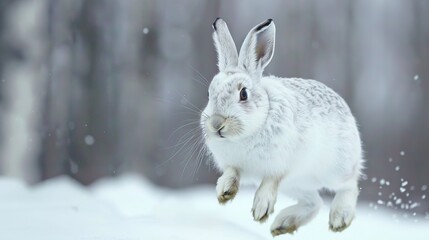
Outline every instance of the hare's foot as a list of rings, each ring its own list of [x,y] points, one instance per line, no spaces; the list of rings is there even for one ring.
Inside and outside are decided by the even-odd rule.
[[[331,231],[336,232],[340,232],[347,228],[351,223],[355,216],[355,211],[358,193],[357,187],[353,187],[348,189],[344,189],[337,192],[331,206],[329,223],[329,227]]]
[[[217,197],[220,204],[224,204],[229,201],[233,199],[238,191],[239,187],[239,174],[237,170],[233,168],[227,168],[224,172],[222,176],[218,179],[216,189],[217,193]]]
[[[252,210],[252,214],[255,221],[264,222],[268,219],[269,214],[273,213],[276,201],[278,189],[278,185],[281,179],[277,178],[273,178],[265,177],[262,182],[255,194]]]
[[[303,195],[303,199],[298,201],[298,204],[288,207],[284,209],[278,214],[273,223],[271,227],[271,235],[276,236],[287,233],[292,234],[300,227],[312,220],[317,214],[322,204],[322,200],[317,192],[308,194]]]

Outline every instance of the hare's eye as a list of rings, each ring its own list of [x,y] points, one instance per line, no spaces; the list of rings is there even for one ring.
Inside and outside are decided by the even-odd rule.
[[[240,92],[240,101],[244,101],[247,100],[248,97],[247,94],[246,88],[242,88]]]

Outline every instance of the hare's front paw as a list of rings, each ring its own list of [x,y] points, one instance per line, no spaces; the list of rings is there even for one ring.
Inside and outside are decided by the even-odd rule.
[[[276,202],[279,182],[281,181],[281,178],[273,177],[265,177],[262,181],[258,189],[255,194],[252,210],[252,214],[255,221],[264,222],[268,219],[269,214],[274,213],[274,206]]]
[[[217,197],[220,204],[224,204],[229,201],[233,199],[238,191],[239,187],[239,179],[237,175],[233,174],[229,174],[225,173],[218,179],[216,189],[217,193]]]
[[[276,196],[271,189],[259,188],[255,195],[253,203],[252,212],[253,217],[255,221],[257,221],[261,223],[265,222],[268,218],[269,214],[273,213],[274,211],[274,207],[276,200]]]

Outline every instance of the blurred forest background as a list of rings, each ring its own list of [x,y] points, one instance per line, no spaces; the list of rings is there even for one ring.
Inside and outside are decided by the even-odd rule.
[[[426,197],[429,175],[429,0],[364,0],[360,1],[328,0],[258,1],[156,0],[0,0],[0,173],[34,183],[66,173],[86,185],[103,176],[112,176],[128,172],[140,173],[160,185],[177,188],[203,183],[214,183],[217,175],[206,159],[199,161],[198,150],[193,154],[187,151],[194,141],[186,142],[182,137],[198,126],[186,123],[197,118],[194,108],[202,108],[206,105],[207,88],[204,78],[211,79],[217,72],[215,52],[212,41],[212,21],[219,16],[226,20],[238,46],[250,28],[268,18],[273,18],[277,27],[276,53],[266,73],[287,77],[298,77],[316,79],[330,86],[346,99],[359,122],[367,160],[366,179],[362,183],[361,199],[397,208],[412,209],[411,202],[419,202],[418,212],[429,211],[429,205]]]

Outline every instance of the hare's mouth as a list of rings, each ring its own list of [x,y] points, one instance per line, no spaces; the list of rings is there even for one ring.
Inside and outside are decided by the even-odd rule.
[[[228,116],[230,117],[225,117],[221,115],[220,115],[215,114],[206,119],[206,120],[204,124],[205,126],[204,127],[208,135],[218,139],[230,139],[240,135],[242,128],[241,130],[241,125],[239,121],[234,117]]]
[[[222,126],[217,132],[218,136],[221,138],[225,138],[225,136],[223,136],[222,131],[225,127],[226,126]]]

